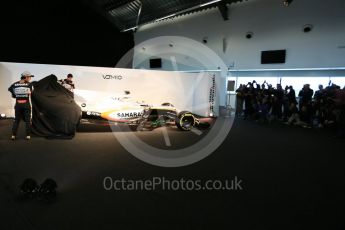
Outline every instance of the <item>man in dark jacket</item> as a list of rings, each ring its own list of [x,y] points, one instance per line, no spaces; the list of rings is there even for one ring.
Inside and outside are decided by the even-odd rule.
[[[298,96],[300,97],[299,103],[299,107],[300,109],[304,106],[309,106],[311,103],[314,92],[310,87],[310,85],[309,84],[305,84],[302,90],[301,89]]]
[[[57,82],[59,83],[63,86],[68,90],[72,92],[73,94],[75,87],[75,85],[73,81],[73,75],[70,73],[68,74],[66,79],[62,79]]]

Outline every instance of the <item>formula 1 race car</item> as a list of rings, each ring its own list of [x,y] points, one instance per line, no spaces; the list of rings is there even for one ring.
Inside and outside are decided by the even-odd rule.
[[[175,126],[184,131],[188,131],[194,128],[208,128],[211,124],[199,121],[201,120],[194,114],[188,111],[179,111],[170,103],[164,103],[159,106],[148,105],[148,104],[130,101],[129,92],[127,91],[124,96],[107,98],[95,105],[85,103],[81,103],[80,105],[82,109],[82,121],[89,121],[107,122],[111,124],[126,124],[136,128],[137,131],[148,130],[152,130],[161,126]]]

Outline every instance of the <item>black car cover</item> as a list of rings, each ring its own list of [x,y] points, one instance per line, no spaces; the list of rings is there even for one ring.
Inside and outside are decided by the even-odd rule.
[[[51,138],[69,139],[74,137],[77,125],[78,125],[81,117],[81,108],[75,103],[73,93],[68,90],[57,82],[57,77],[54,75],[50,75],[41,80],[32,83],[34,88],[32,95],[32,132],[36,135]]]

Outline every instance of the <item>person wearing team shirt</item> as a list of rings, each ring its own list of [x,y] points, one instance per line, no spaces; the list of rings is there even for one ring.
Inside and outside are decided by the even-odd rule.
[[[21,80],[12,84],[8,89],[12,95],[12,96],[16,101],[14,109],[15,109],[15,117],[14,122],[12,128],[12,134],[11,139],[14,140],[16,139],[18,129],[20,121],[23,119],[26,125],[26,139],[30,141],[31,127],[31,94],[33,91],[33,87],[30,82],[32,77],[34,77],[30,72],[26,71],[21,74]]]

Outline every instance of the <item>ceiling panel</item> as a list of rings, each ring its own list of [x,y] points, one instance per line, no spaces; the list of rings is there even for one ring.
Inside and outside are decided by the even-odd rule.
[[[133,27],[137,26],[138,15],[140,7],[142,7],[141,14],[139,18],[138,24],[140,25],[155,21],[155,20],[174,14],[178,15],[182,15],[210,8],[215,7],[220,4],[229,4],[243,1],[245,0],[224,0],[212,3],[206,6],[201,7],[200,5],[207,3],[212,2],[212,0],[90,0],[97,5],[98,9],[101,9],[105,15],[109,19],[117,26],[119,30],[124,30]]]

